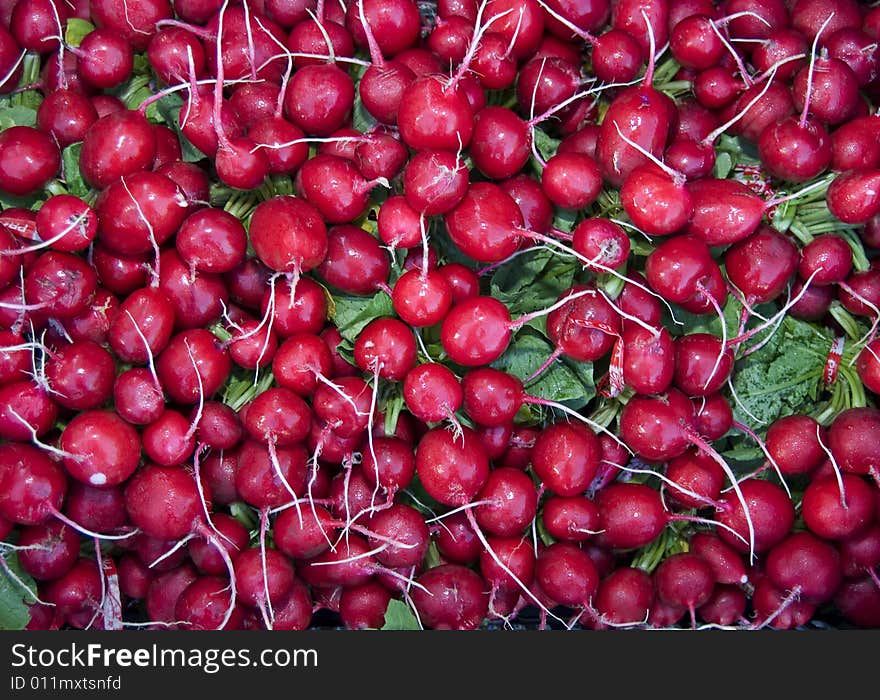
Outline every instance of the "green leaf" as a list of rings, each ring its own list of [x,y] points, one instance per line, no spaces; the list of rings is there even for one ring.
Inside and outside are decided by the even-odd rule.
[[[4,130],[14,126],[27,126],[32,127],[36,125],[36,121],[37,113],[35,109],[22,105],[11,105],[5,100],[0,101],[0,130]]]
[[[722,179],[726,178],[733,168],[733,159],[728,152],[721,151],[717,154],[713,174],[715,178]]]
[[[343,337],[353,343],[363,328],[375,319],[394,315],[391,298],[384,292],[380,292],[371,297],[334,294],[333,300],[335,308],[331,311],[331,317]]]
[[[552,224],[554,228],[561,230],[567,233],[571,233],[577,221],[578,216],[578,212],[573,210],[557,208],[555,217]]]
[[[421,629],[415,616],[408,606],[399,600],[394,599],[390,600],[384,618],[384,625],[380,628],[383,630],[419,630]]]
[[[171,93],[166,95],[153,104],[149,105],[146,111],[146,116],[153,121],[162,121],[176,132],[181,147],[183,162],[198,162],[207,156],[195,147],[185,135],[180,131],[179,118],[180,110],[185,101],[176,93]]]
[[[95,29],[94,25],[87,21],[79,18],[74,17],[67,20],[65,35],[65,42],[69,45],[75,47],[79,47],[84,38]]]
[[[582,408],[596,395],[591,364],[561,359],[555,362],[538,377],[525,385],[529,393],[545,399],[563,403],[572,408]],[[502,356],[491,365],[509,373],[524,381],[530,376],[550,357],[554,350],[552,344],[532,328],[524,328],[517,336]]]
[[[84,197],[89,193],[90,189],[82,177],[79,166],[82,143],[78,142],[66,147],[62,152],[62,175],[70,194],[80,197]]]
[[[833,337],[830,332],[789,316],[765,346],[736,363],[733,381],[736,399],[733,403],[735,418],[761,432],[780,416],[796,413],[809,413],[815,409],[821,388],[822,375]],[[753,346],[767,336],[765,331],[749,343]]]
[[[1,555],[5,560],[5,564],[19,579],[27,587],[27,591],[5,571],[0,571],[0,630],[19,630],[24,629],[30,620],[29,610],[27,604],[34,602],[36,591],[36,585],[33,579],[21,569],[15,552],[5,552]]]
[[[546,160],[556,154],[560,141],[559,139],[555,139],[539,128],[534,128],[534,141],[536,149],[543,159]]]
[[[492,296],[503,302],[514,316],[532,312],[547,308],[557,301],[559,296],[572,286],[577,266],[573,260],[561,257],[552,250],[537,248],[524,253],[497,268],[492,276],[490,286]]]

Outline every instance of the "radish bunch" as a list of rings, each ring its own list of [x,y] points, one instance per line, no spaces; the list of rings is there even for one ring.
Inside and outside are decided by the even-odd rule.
[[[149,627],[175,629],[454,628],[525,624],[568,628],[880,626],[880,271],[874,251],[880,249],[880,10],[849,0],[589,0],[278,0],[16,1],[3,3],[0,30],[0,591],[8,625],[32,629]]]

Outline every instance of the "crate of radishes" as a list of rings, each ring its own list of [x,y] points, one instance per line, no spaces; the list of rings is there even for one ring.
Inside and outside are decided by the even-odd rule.
[[[0,628],[21,629],[590,628],[880,628],[880,264],[880,50],[880,9],[846,0],[175,0],[3,0],[0,17]]]

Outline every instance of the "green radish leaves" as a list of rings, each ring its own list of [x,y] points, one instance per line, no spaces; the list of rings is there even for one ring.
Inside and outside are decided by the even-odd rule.
[[[407,605],[400,601],[393,599],[390,601],[384,617],[384,625],[379,629],[386,630],[417,630],[421,629],[417,619],[413,613]]]
[[[15,581],[6,570],[0,571],[0,630],[19,630],[24,629],[30,620],[28,604],[35,602],[36,590],[36,585],[32,578],[23,571],[14,552],[3,552],[0,556],[4,558],[5,566],[19,579],[20,583]]]

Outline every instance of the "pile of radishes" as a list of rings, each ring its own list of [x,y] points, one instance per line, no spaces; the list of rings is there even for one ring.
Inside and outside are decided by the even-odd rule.
[[[5,628],[300,629],[321,625],[471,629],[499,623],[574,628],[880,626],[880,257],[880,9],[850,0],[175,0],[17,0],[0,0],[0,586]]]

